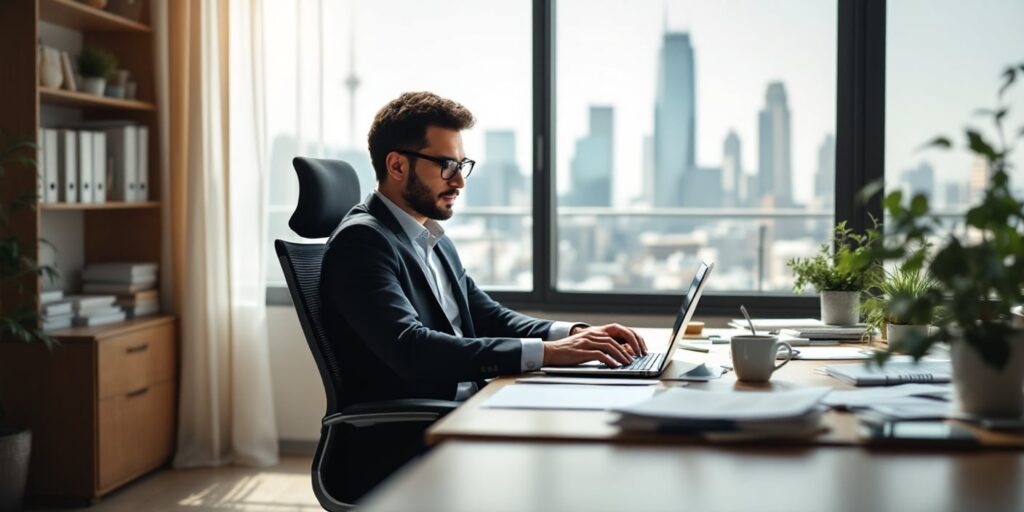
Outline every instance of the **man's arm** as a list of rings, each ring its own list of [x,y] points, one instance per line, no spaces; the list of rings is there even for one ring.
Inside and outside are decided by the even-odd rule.
[[[517,336],[503,337],[461,338],[431,329],[424,325],[402,288],[399,277],[400,266],[398,255],[381,233],[369,226],[353,225],[345,228],[330,245],[324,257],[322,291],[325,297],[325,315],[341,315],[373,352],[404,378],[412,380],[473,380],[520,372],[521,343]]]

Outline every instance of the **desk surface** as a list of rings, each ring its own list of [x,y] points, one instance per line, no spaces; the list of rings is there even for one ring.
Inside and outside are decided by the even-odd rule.
[[[847,448],[748,447],[619,445],[604,443],[566,443],[450,441],[403,469],[368,496],[359,510],[367,512],[402,511],[447,511],[456,512],[548,510],[598,512],[684,510],[708,511],[844,511],[897,510],[901,512],[958,510],[1024,511],[1024,456],[1019,452],[994,451],[939,453],[920,451],[882,451]]]
[[[513,383],[517,376],[496,379],[456,410],[432,426],[427,433],[427,443],[434,444],[447,440],[515,440],[574,441],[671,444],[705,442],[693,436],[624,432],[608,422],[617,415],[605,411],[534,410],[481,408],[481,404],[501,387]],[[852,389],[850,385],[813,371],[818,367],[839,362],[794,360],[774,374],[770,383],[749,384],[736,381],[734,373],[729,371],[720,379],[704,383],[685,383],[691,389],[789,389],[813,386],[827,386],[839,389]],[[828,431],[814,438],[786,442],[822,445],[851,445],[862,444],[857,434],[858,422],[852,414],[830,411],[822,420]],[[729,364],[728,344],[714,345],[708,354],[678,349],[672,363],[661,377],[665,378],[678,375],[683,367],[679,362],[718,364]],[[1019,433],[1011,434],[986,431],[967,426],[974,430],[984,445],[1024,447],[1024,437]],[[667,345],[668,329],[641,329],[650,350],[663,350]],[[680,382],[662,381],[661,386],[685,385]]]

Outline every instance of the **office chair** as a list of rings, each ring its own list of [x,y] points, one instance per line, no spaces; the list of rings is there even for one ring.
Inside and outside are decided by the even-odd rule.
[[[431,423],[455,408],[459,402],[428,399],[408,399],[354,404],[339,410],[340,396],[344,391],[344,377],[341,373],[334,344],[328,339],[321,317],[320,275],[325,245],[321,243],[304,244],[275,240],[275,247],[304,335],[319,371],[325,390],[327,405],[311,470],[313,490],[321,506],[328,511],[349,510],[356,500],[406,462],[425,451],[424,432]],[[354,169],[346,162],[296,157],[293,162],[299,181],[299,197],[296,209],[289,221],[290,228],[303,238],[323,238],[330,235],[351,207],[359,201],[359,184]]]

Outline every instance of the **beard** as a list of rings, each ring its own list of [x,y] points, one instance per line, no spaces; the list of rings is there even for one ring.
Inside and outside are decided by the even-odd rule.
[[[415,211],[424,216],[436,220],[446,220],[452,217],[454,212],[450,207],[442,208],[438,206],[437,201],[438,196],[435,196],[431,190],[418,177],[414,171],[409,173],[410,176],[406,186],[402,193],[402,197]]]

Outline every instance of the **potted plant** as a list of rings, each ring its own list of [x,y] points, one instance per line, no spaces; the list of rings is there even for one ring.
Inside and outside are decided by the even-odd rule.
[[[23,286],[24,280],[29,276],[48,275],[51,279],[57,275],[53,266],[40,265],[24,255],[23,245],[18,238],[10,234],[8,227],[11,216],[20,212],[34,209],[38,198],[34,188],[12,198],[9,205],[0,200],[0,287],[16,290],[18,294],[35,299],[35,289]],[[31,432],[8,422],[2,407],[2,394],[0,394],[0,478],[0,511],[15,510],[20,507],[27,479],[31,437]],[[22,342],[41,342],[51,348],[56,341],[39,328],[39,314],[34,307],[4,308],[0,303],[0,339]],[[9,164],[35,171],[37,162],[27,153],[36,147],[32,142],[9,139],[0,132],[0,183],[2,183]]]
[[[992,122],[996,139],[991,139],[972,127],[965,128],[966,149],[987,161],[990,179],[981,201],[971,206],[964,215],[965,234],[949,233],[931,216],[927,197],[917,194],[906,202],[900,192],[891,192],[883,201],[890,218],[885,228],[885,242],[872,248],[871,258],[904,260],[907,269],[925,268],[934,281],[929,291],[910,302],[909,307],[921,311],[944,306],[948,312],[934,321],[936,329],[928,335],[911,334],[877,358],[882,364],[891,352],[904,351],[920,359],[934,343],[949,340],[958,407],[965,413],[981,416],[1021,416],[1024,410],[1024,327],[1013,310],[1014,306],[1024,303],[1024,202],[1012,194],[1008,172],[1015,139],[1024,136],[1024,127],[1019,127],[1010,140],[1006,138],[1003,122],[1008,109],[1003,102],[1005,93],[1024,72],[1024,62],[1006,69],[995,109],[977,112]],[[937,137],[927,145],[947,149],[954,146],[948,137]],[[939,240],[931,249],[925,244]]]
[[[787,264],[795,273],[794,289],[795,293],[802,293],[806,285],[811,285],[821,293],[821,315],[823,323],[831,325],[853,325],[859,322],[858,306],[861,293],[871,275],[877,271],[877,266],[866,259],[849,257],[849,255],[859,255],[864,253],[879,236],[876,229],[868,229],[865,234],[854,233],[844,222],[836,224],[831,241],[821,245],[818,254],[808,258],[798,258],[789,260]],[[869,262],[862,265],[861,261]]]
[[[885,333],[889,344],[900,344],[908,335],[928,336],[932,321],[939,313],[938,308],[915,308],[921,304],[917,299],[936,290],[934,283],[925,270],[918,268],[908,268],[903,264],[892,270],[884,270],[875,274],[868,284],[868,298],[861,303],[860,308],[865,322],[869,327],[867,334],[876,331]]]
[[[83,79],[83,88],[86,93],[103,96],[107,79],[111,77],[117,68],[117,60],[111,53],[95,47],[87,46],[82,51],[78,58],[79,73]]]

